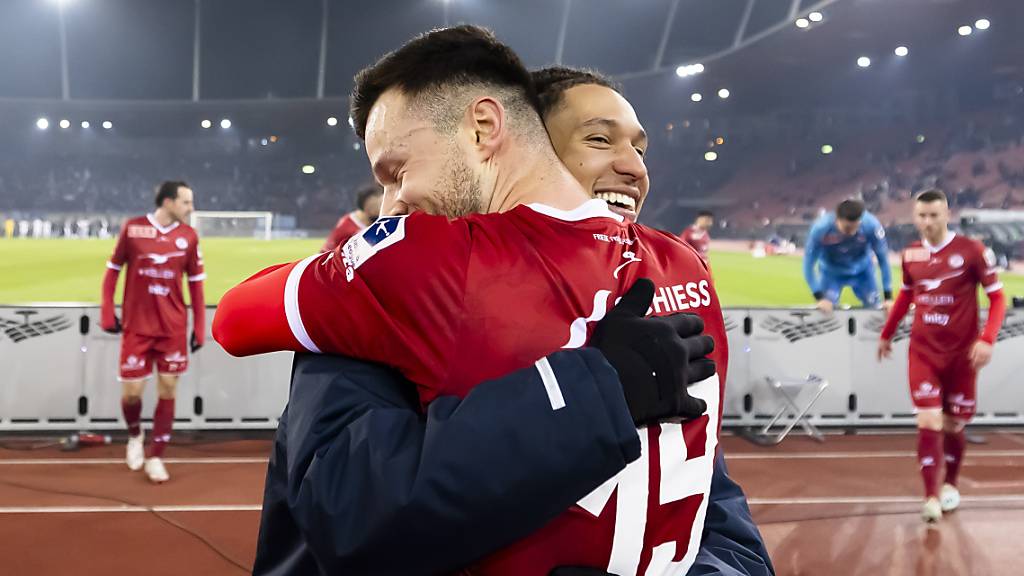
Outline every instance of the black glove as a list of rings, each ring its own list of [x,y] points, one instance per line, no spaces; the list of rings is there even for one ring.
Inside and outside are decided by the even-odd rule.
[[[198,342],[194,329],[191,334],[190,341],[190,349],[193,354],[203,347],[204,344]]]
[[[705,357],[714,350],[714,341],[710,336],[702,335],[704,324],[699,316],[692,314],[678,314],[662,317],[644,317],[651,304],[654,292],[654,284],[650,279],[640,278],[604,319],[597,323],[589,345],[599,349],[618,373],[628,407],[635,423],[640,426],[674,418],[693,419],[703,414],[707,408],[705,401],[688,395],[687,386],[713,376],[716,370],[714,362]]]
[[[553,569],[549,574],[549,576],[615,576],[602,569],[588,567],[572,566],[561,566]]]
[[[104,332],[111,334],[120,334],[123,330],[122,325],[119,318],[115,314],[114,319],[114,326],[109,328],[103,328]]]

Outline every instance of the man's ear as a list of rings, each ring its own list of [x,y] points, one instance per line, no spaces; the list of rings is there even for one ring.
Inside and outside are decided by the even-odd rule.
[[[506,111],[501,102],[494,98],[485,96],[474,100],[467,111],[469,128],[472,138],[470,143],[481,156],[481,160],[488,160],[499,150],[508,136],[508,129]]]

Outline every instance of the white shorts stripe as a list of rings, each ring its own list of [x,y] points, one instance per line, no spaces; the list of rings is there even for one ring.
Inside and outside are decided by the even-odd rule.
[[[109,261],[106,263],[106,267],[109,269],[117,271],[121,271],[122,270],[122,266],[116,265]]]
[[[284,302],[286,317],[293,334],[300,344],[310,351],[316,353],[321,352],[309,336],[302,321],[299,307],[298,294],[299,286],[303,273],[310,263],[316,259],[322,254],[315,254],[297,263],[290,273],[286,281],[284,296]]]
[[[188,279],[189,282],[195,282],[204,281],[207,277],[205,273],[204,273],[194,276],[189,276]]]
[[[552,409],[557,410],[564,408],[566,404],[556,377],[546,357],[542,358],[535,363],[548,396]]]

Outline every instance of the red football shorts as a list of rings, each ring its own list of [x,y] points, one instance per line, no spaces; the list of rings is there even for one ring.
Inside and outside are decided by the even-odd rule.
[[[972,368],[967,351],[946,353],[940,356],[932,353],[917,351],[912,345],[909,354],[909,386],[914,406],[919,409],[927,409],[942,408],[944,413],[961,419],[971,419],[976,411],[976,371]]]
[[[120,379],[125,380],[137,380],[149,377],[152,373],[154,362],[159,373],[176,375],[184,373],[188,368],[187,339],[184,333],[170,337],[157,337],[134,334],[126,331],[122,336],[120,363]]]

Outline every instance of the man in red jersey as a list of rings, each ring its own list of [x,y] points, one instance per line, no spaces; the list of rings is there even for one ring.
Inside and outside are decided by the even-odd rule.
[[[382,189],[374,183],[359,190],[356,200],[356,209],[340,218],[326,240],[321,251],[331,251],[347,242],[349,238],[362,231],[379,217],[381,210]]]
[[[714,217],[712,212],[707,210],[701,210],[698,214],[693,224],[680,233],[680,238],[685,242],[696,250],[707,263],[708,260],[710,243],[711,239],[710,234],[710,230],[714,222]]]
[[[916,409],[919,433],[918,454],[926,497],[921,516],[928,522],[935,522],[960,504],[957,480],[965,449],[964,428],[976,411],[976,373],[988,363],[1005,313],[1005,299],[996,272],[995,256],[980,243],[948,231],[949,210],[945,193],[930,189],[917,196],[914,208],[914,222],[922,238],[904,250],[902,257],[903,286],[881,334],[878,353],[880,359],[891,355],[891,341],[900,322],[912,303],[916,308],[910,337],[909,380],[911,396]],[[982,286],[990,301],[989,317],[982,333],[978,334],[979,316],[977,298],[977,285]],[[939,466],[944,457],[946,465],[944,483],[939,490]]]
[[[158,483],[168,480],[169,476],[161,458],[172,432],[176,389],[179,376],[187,370],[189,347],[194,354],[203,344],[205,332],[205,308],[203,290],[204,271],[197,233],[187,223],[193,208],[193,192],[185,182],[167,181],[159,186],[155,200],[157,208],[153,213],[127,220],[123,226],[103,281],[101,327],[110,334],[123,332],[120,362],[120,378],[123,390],[122,410],[130,434],[126,454],[127,466],[134,471],[143,468],[151,481]],[[154,363],[158,374],[158,399],[153,418],[153,437],[148,452],[144,451],[143,434],[140,423],[141,399],[145,382],[152,374]],[[114,296],[119,273],[127,265],[123,310],[123,325],[114,312]],[[193,313],[193,330],[190,342],[186,337],[187,321],[181,281],[186,274]]]
[[[689,393],[707,404],[706,413],[684,423],[653,423],[640,429],[641,457],[536,534],[480,562],[474,571],[485,574],[544,574],[559,565],[597,566],[619,574],[684,574],[698,550],[717,441],[727,353],[722,315],[705,264],[675,236],[628,223],[602,200],[593,200],[557,158],[536,112],[529,75],[513,52],[478,27],[460,26],[420,36],[358,75],[352,115],[392,214],[418,213],[385,217],[337,251],[263,271],[226,294],[213,327],[219,343],[236,356],[288,349],[336,353],[391,364],[417,385],[422,404],[442,395],[465,396],[474,384],[531,364],[553,350],[583,346],[593,325],[638,278],[651,277],[656,286],[650,312],[659,316],[687,310],[701,316],[718,346],[711,355],[721,373],[689,387]],[[558,387],[550,389],[552,407],[562,402]],[[454,220],[432,214],[468,215]]]

